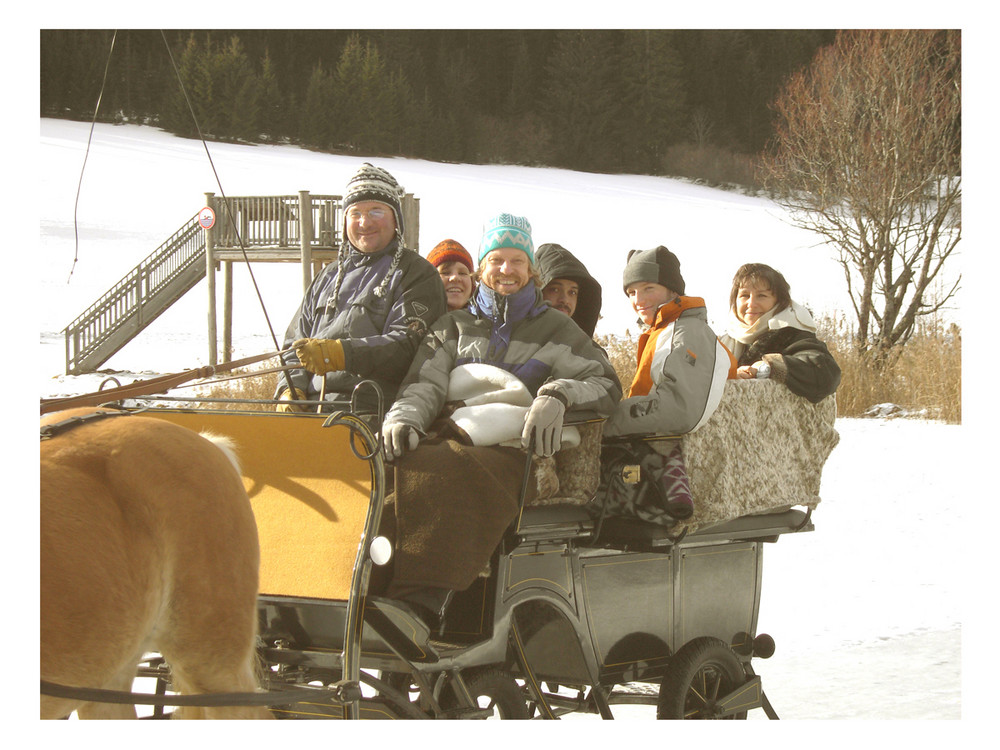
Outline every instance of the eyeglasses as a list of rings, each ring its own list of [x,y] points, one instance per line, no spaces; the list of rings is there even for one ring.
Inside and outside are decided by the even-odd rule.
[[[387,217],[388,210],[381,208],[374,208],[364,211],[354,208],[350,208],[347,213],[347,218],[351,221],[360,221],[364,217],[374,221],[380,221]]]

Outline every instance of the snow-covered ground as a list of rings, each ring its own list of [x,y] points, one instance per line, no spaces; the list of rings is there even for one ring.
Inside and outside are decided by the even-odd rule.
[[[767,693],[782,719],[957,719],[984,705],[987,686],[967,681],[994,653],[977,616],[995,585],[984,585],[996,564],[983,553],[997,492],[972,470],[992,458],[974,430],[987,422],[983,410],[968,410],[964,426],[909,420],[837,420],[842,440],[826,465],[815,532],[784,539],[766,548],[759,630],[773,635],[778,649],[773,659],[756,663]],[[578,255],[604,285],[605,305],[598,333],[635,331],[631,312],[620,288],[621,270],[627,250],[665,244],[680,257],[689,293],[705,297],[713,320],[723,319],[732,272],[743,262],[761,260],[785,272],[795,297],[819,313],[848,310],[841,272],[814,237],[783,222],[780,209],[769,201],[662,178],[589,174],[553,169],[448,164],[374,157],[420,199],[420,251],[426,254],[440,238],[452,237],[474,249],[483,221],[500,210],[524,214],[533,224],[536,243],[559,242]],[[83,178],[78,208],[79,257],[74,269],[74,205],[90,125],[42,118],[38,156],[40,233],[26,278],[33,279],[39,345],[29,355],[28,374],[43,397],[94,390],[101,377],[66,378],[61,329],[200,209],[206,192],[220,192],[202,144],[141,126],[96,126]],[[212,144],[208,147],[226,195],[338,193],[363,159],[315,153],[293,147]],[[196,367],[207,363],[206,296],[204,282],[105,365],[126,380]],[[302,294],[298,265],[254,264],[266,311],[279,340]],[[271,350],[271,337],[245,268],[236,269],[235,357]],[[652,709],[628,709],[621,717],[652,717]],[[987,282],[978,277],[966,286],[982,288]],[[962,648],[975,634],[976,646]]]

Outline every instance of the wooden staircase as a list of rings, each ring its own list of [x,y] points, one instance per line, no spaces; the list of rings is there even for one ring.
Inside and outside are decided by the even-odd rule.
[[[195,216],[64,329],[66,349],[66,374],[76,375],[94,371],[143,330],[176,301],[206,276],[205,233]]]

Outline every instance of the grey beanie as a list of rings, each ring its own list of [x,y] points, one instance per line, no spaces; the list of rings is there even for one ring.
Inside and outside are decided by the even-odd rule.
[[[651,282],[660,284],[680,295],[685,295],[685,283],[680,271],[680,263],[677,257],[663,245],[650,250],[633,250],[629,252],[623,274],[623,290],[627,290],[630,285],[639,282]]]

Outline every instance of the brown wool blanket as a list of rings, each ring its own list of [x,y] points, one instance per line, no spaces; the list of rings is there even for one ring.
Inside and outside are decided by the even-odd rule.
[[[453,440],[432,440],[421,442],[418,449],[405,455],[396,462],[394,492],[387,496],[382,532],[395,541],[393,583],[399,585],[419,585],[464,591],[485,568],[504,532],[517,515],[519,495],[525,468],[525,454],[516,448],[468,446]],[[528,499],[534,499],[536,482],[533,472],[528,485]]]
[[[693,516],[679,525],[692,530],[746,515],[778,511],[797,505],[813,508],[820,502],[819,492],[823,465],[839,441],[839,435],[834,427],[836,412],[835,395],[815,404],[794,395],[784,385],[766,380],[728,380],[721,404],[707,423],[696,432],[682,438],[683,452],[695,508]]]

